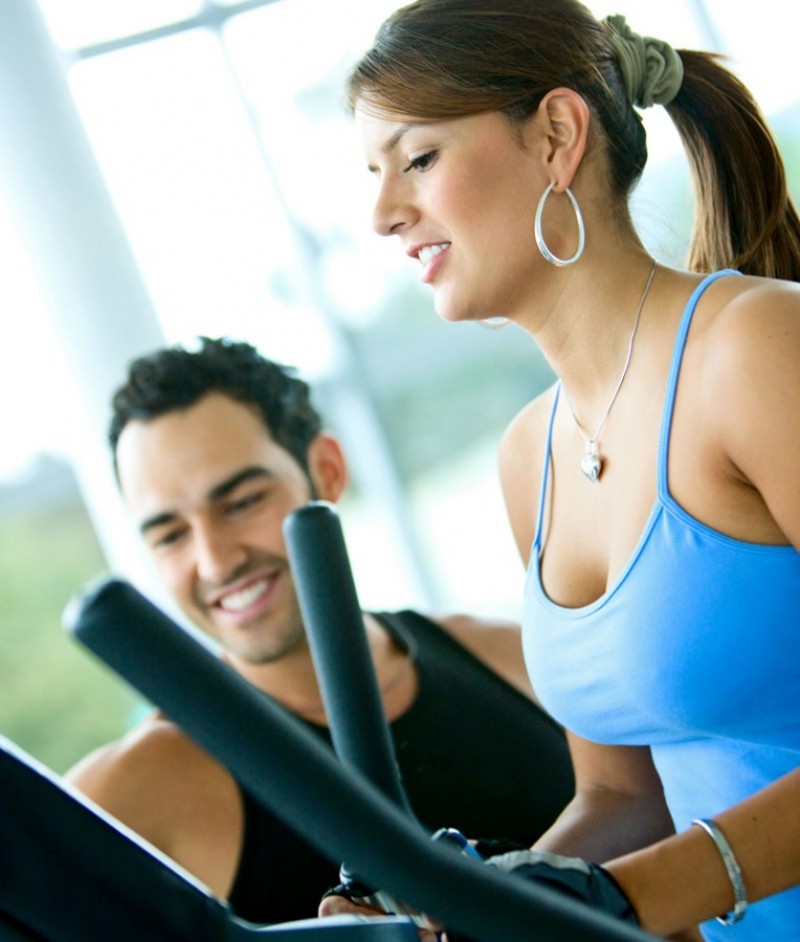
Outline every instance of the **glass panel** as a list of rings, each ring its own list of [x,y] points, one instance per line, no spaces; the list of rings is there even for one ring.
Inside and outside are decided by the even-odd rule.
[[[33,270],[0,191],[0,255],[3,259],[3,276],[0,280],[0,309],[6,313],[0,350],[0,519],[0,622],[3,654],[0,658],[0,732],[59,773],[87,752],[122,733],[136,702],[133,695],[75,645],[60,628],[62,609],[73,593],[106,566],[68,462],[77,397],[73,380],[49,323]]]
[[[625,16],[630,27],[639,34],[653,36],[671,43],[676,47],[690,48],[703,47],[702,34],[696,18],[693,14],[691,0],[681,0],[668,4],[657,4],[649,0],[598,0],[589,4],[592,11],[599,20],[611,14],[620,14]]]
[[[753,93],[777,139],[786,166],[789,188],[796,204],[800,201],[800,87],[789,75],[787,67],[795,58],[800,17],[796,6],[790,7],[778,0],[763,0],[758,7],[758,17],[753,17],[753,4],[745,0],[697,0],[698,4],[704,6],[718,36],[720,50],[729,56],[728,64]]]
[[[298,276],[298,250],[217,40],[209,31],[194,31],[80,62],[69,73],[76,99],[169,340],[184,340],[201,333],[243,335],[268,348],[273,356],[315,372],[329,367],[334,354],[329,335]]]
[[[0,188],[0,256],[3,260],[3,275],[0,279],[0,308],[5,314],[3,320],[3,341],[0,345],[0,447],[0,482],[27,474],[37,454],[44,450],[63,456],[69,453],[69,414],[75,403],[73,380],[67,369],[59,346],[50,326],[46,309],[38,287],[37,276],[14,224],[11,210],[4,193]]]
[[[399,4],[371,0],[367,15],[363,1],[322,3],[318,0],[292,0],[235,17],[225,26],[224,39],[236,72],[256,118],[258,128],[288,206],[301,223],[329,242],[341,236],[341,225],[356,216],[363,224],[369,220],[367,176],[342,99],[343,79],[348,65],[370,40],[383,16]],[[306,25],[312,18],[316,28],[311,32]]]
[[[798,31],[800,27],[800,8],[795,4],[787,4],[781,0],[760,0],[756,8],[750,0],[704,0],[704,4],[723,44],[721,51],[730,55],[729,65],[745,82],[766,114],[773,114],[797,105],[800,100],[800,87],[788,68],[796,59]],[[795,119],[800,125],[800,119],[795,111]]]
[[[202,7],[202,0],[38,0],[51,33],[57,44],[71,49],[103,42],[181,21],[197,14]]]

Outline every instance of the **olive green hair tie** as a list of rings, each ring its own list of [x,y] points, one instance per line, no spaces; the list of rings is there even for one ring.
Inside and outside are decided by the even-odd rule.
[[[680,89],[683,78],[683,64],[677,52],[666,42],[637,34],[627,24],[625,17],[621,15],[610,15],[602,21],[610,36],[618,61],[627,97],[632,104],[645,109],[655,104],[667,105],[674,99]]]

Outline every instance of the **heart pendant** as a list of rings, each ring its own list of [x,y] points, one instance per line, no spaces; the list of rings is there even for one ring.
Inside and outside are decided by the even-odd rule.
[[[590,482],[596,482],[600,475],[602,468],[602,460],[595,452],[587,451],[581,462],[581,470]]]

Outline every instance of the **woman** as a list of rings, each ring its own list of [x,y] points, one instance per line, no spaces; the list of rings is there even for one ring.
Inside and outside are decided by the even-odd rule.
[[[774,143],[749,92],[710,54],[681,50],[635,35],[620,16],[599,23],[575,0],[419,0],[391,16],[350,77],[349,97],[378,188],[373,224],[419,262],[441,318],[456,321],[502,316],[519,324],[540,345],[559,381],[514,418],[501,445],[500,470],[509,516],[528,573],[524,607],[526,659],[535,689],[547,708],[569,729],[577,784],[576,797],[534,849],[603,864],[560,861],[560,874],[531,852],[495,858],[493,864],[528,877],[582,885],[581,894],[658,935],[694,939],[700,922],[707,940],[800,940],[800,661],[797,657],[800,548],[800,291],[800,229]],[[671,270],[650,259],[632,225],[626,201],[646,162],[645,134],[635,107],[664,104],[686,145],[698,206],[687,272]]]

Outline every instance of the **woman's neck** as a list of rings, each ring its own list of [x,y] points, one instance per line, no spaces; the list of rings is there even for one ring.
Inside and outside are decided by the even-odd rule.
[[[596,403],[607,398],[618,380],[626,362],[634,329],[647,315],[647,301],[651,300],[659,281],[659,268],[653,275],[653,260],[642,250],[612,258],[606,253],[598,259],[585,259],[572,270],[555,270],[549,280],[550,285],[540,292],[536,307],[527,318],[520,318],[518,323],[531,334],[567,392],[578,415],[585,409],[590,415],[596,412]]]

